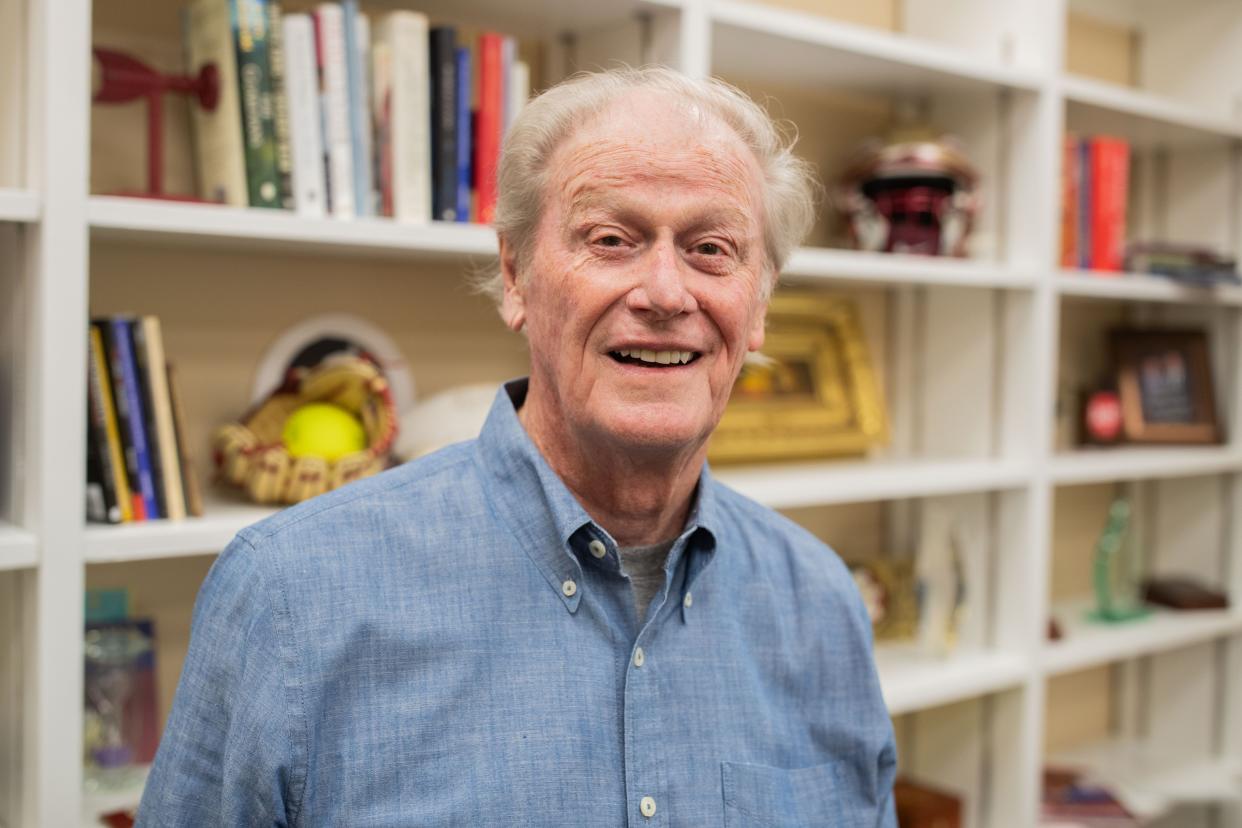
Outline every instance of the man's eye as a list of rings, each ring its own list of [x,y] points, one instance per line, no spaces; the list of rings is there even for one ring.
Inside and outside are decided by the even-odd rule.
[[[695,251],[701,254],[714,256],[724,253],[723,248],[718,244],[710,242],[704,242],[695,246]]]
[[[597,238],[595,243],[608,247],[616,247],[624,244],[624,240],[616,234],[610,234]]]

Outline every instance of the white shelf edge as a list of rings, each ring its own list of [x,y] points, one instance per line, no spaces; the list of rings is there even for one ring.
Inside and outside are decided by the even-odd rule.
[[[1091,779],[1115,787],[1120,800],[1147,824],[1147,820],[1157,818],[1179,803],[1242,801],[1241,768],[1236,760],[1207,756],[1190,760],[1170,754],[1167,747],[1134,740],[1111,739],[1053,753],[1048,758],[1049,763],[1085,770]]]
[[[801,248],[792,255],[782,273],[782,280],[801,283],[820,279],[851,280],[897,284],[918,284],[991,288],[1030,289],[1038,283],[1035,269],[1014,268],[998,262],[982,262],[965,259],[818,248]]]
[[[1110,625],[1092,623],[1083,618],[1089,607],[1085,602],[1053,607],[1053,613],[1060,623],[1064,637],[1059,641],[1045,643],[1039,662],[1046,675],[1053,676],[1194,645],[1242,631],[1242,612],[1236,609],[1222,610],[1175,611],[1157,608],[1148,617],[1129,622]]]
[[[1027,463],[1009,460],[949,460],[941,461],[845,460],[762,465],[713,467],[713,473],[723,483],[771,508],[784,508],[944,495],[1018,488],[1026,484],[1032,474]]]
[[[445,222],[405,224],[384,218],[353,219],[305,218],[288,211],[230,207],[210,204],[185,204],[112,196],[92,196],[88,203],[88,219],[94,238],[113,239],[207,243],[215,242],[250,243],[265,247],[407,254],[438,256],[496,256],[497,246],[494,230],[488,225]]]
[[[1096,107],[1118,113],[1225,138],[1242,138],[1242,125],[1160,96],[1114,84],[1066,74],[1062,77],[1061,84],[1066,99],[1072,102]]]
[[[839,21],[820,15],[780,9],[759,3],[742,0],[719,0],[709,5],[709,16],[712,24],[721,24],[881,60],[909,68],[1002,87],[1032,91],[1041,87],[1043,81],[1037,73],[996,64],[989,64],[946,46]]]
[[[219,553],[240,530],[275,513],[276,508],[240,503],[221,503],[208,499],[204,506],[205,516],[178,521],[158,520],[116,525],[88,524],[85,530],[85,562],[90,564],[151,560]]]
[[[41,200],[35,193],[25,190],[9,188],[0,188],[0,222],[13,222],[26,223],[39,221],[41,214]]]
[[[1062,269],[1053,281],[1059,294],[1066,296],[1106,299],[1163,302],[1169,303],[1242,306],[1242,286],[1222,285],[1207,287],[1196,287],[1180,284],[1173,280],[1148,274],[1130,273],[1112,273],[1104,274],[1086,270]]]
[[[1128,480],[1166,478],[1236,472],[1242,470],[1242,451],[1228,446],[1162,446],[1158,447],[1128,447],[1087,449],[1059,452],[1051,461],[1051,480],[1061,485]]]
[[[33,533],[7,523],[0,522],[0,571],[6,571],[35,568],[38,564],[37,540]]]
[[[913,645],[894,645],[876,644],[875,653],[882,691],[890,715],[897,716],[1018,687],[1032,674],[1027,660],[1013,653],[979,651],[962,653],[943,658],[920,655]]]

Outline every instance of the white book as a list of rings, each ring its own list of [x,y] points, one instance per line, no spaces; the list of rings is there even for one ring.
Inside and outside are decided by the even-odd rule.
[[[510,82],[508,86],[508,97],[506,109],[506,121],[504,129],[506,134],[529,98],[530,92],[530,78],[529,65],[519,60],[513,63],[510,69]]]
[[[391,70],[391,86],[388,105],[389,115],[392,202],[394,216],[398,221],[415,223],[431,221],[430,82],[428,37],[429,29],[426,14],[403,10],[391,12],[382,19],[375,41],[385,45]]]
[[[354,218],[357,214],[354,196],[353,155],[350,128],[350,117],[343,9],[336,3],[324,3],[317,6],[315,12],[319,42],[321,105],[323,109],[325,152],[331,215],[337,218]]]
[[[313,21],[308,14],[286,14],[282,20],[285,66],[284,79],[289,115],[292,168],[292,184],[296,214],[306,217],[321,218],[327,214],[327,198],[320,116],[320,109]]]

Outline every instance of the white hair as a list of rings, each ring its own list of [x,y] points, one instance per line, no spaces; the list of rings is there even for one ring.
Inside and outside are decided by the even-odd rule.
[[[763,230],[767,278],[763,282],[766,299],[786,261],[810,230],[821,189],[812,165],[791,153],[797,133],[788,122],[777,123],[740,89],[715,78],[692,78],[661,65],[579,73],[548,89],[524,106],[505,137],[498,172],[498,198],[494,223],[497,234],[513,246],[518,274],[525,276],[545,198],[549,158],[576,130],[626,94],[641,89],[667,93],[686,105],[688,111],[699,118],[714,117],[731,129],[753,153],[763,176]],[[502,274],[497,270],[481,276],[477,287],[499,303],[503,293]]]

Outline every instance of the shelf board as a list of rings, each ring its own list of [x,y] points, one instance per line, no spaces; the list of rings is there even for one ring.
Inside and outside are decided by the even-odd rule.
[[[1146,820],[1161,816],[1178,803],[1236,802],[1242,800],[1242,767],[1234,760],[1209,757],[1188,760],[1169,753],[1168,747],[1134,740],[1114,739],[1056,753],[1048,757],[1047,763],[1083,770],[1092,780],[1116,787],[1119,800],[1137,815]]]
[[[1137,273],[1105,273],[1065,268],[1054,281],[1060,295],[1095,299],[1139,301],[1190,304],[1242,306],[1242,286],[1224,284],[1208,287],[1192,287],[1163,277]]]
[[[1041,84],[1038,74],[984,61],[948,46],[834,20],[820,15],[778,9],[763,3],[722,0],[708,6],[713,28],[713,73],[753,81],[805,85],[829,84],[857,89],[891,92],[896,89],[951,90],[997,88],[1036,90]]]
[[[9,188],[0,188],[0,222],[17,222],[22,223],[39,221],[41,213],[41,201],[37,195],[29,191]]]
[[[712,471],[719,480],[746,495],[772,508],[785,508],[955,494],[1010,489],[1025,485],[1031,475],[1027,464],[1010,460],[881,460],[848,460],[717,467]]]
[[[305,218],[283,210],[250,209],[208,204],[188,204],[109,196],[91,196],[87,209],[93,239],[193,245],[227,250],[250,249],[397,257],[421,256],[427,258],[494,257],[497,252],[495,233],[489,225],[443,222],[404,224],[381,218],[347,220]]]
[[[167,558],[217,553],[223,549],[238,531],[274,513],[276,508],[255,505],[239,500],[226,500],[214,493],[204,498],[204,517],[178,521],[158,520],[118,525],[88,524],[85,531],[86,537],[86,563],[106,563]]]
[[[1074,602],[1055,607],[1053,611],[1063,634],[1063,639],[1045,644],[1041,661],[1046,674],[1056,675],[1197,644],[1242,631],[1242,610],[1221,610],[1175,611],[1156,607],[1150,616],[1125,623],[1113,624],[1094,623],[1086,618],[1091,602]]]
[[[1127,87],[1074,76],[1064,76],[1062,86],[1067,104],[1066,120],[1067,128],[1080,134],[1103,133],[1123,136],[1136,148],[1197,146],[1215,144],[1242,138],[1242,124],[1167,98]]]
[[[1129,447],[1086,449],[1058,453],[1052,461],[1051,476],[1053,482],[1061,485],[1129,480],[1166,478],[1227,473],[1242,470],[1242,452],[1229,446],[1160,446],[1156,447]]]
[[[890,715],[894,716],[981,696],[1019,686],[1025,681],[1030,671],[1026,660],[1013,654],[982,651],[956,654],[945,659],[922,655],[914,644],[883,645],[875,647],[875,657],[883,693]]]
[[[861,281],[885,284],[913,284],[991,288],[1029,289],[1035,286],[1037,277],[1034,269],[1017,269],[995,262],[985,262],[959,258],[882,253],[822,248],[802,248],[795,252],[782,272],[783,281],[804,283],[822,280]]]
[[[33,568],[37,566],[38,562],[37,544],[35,535],[28,531],[4,522],[0,522],[0,571]]]

